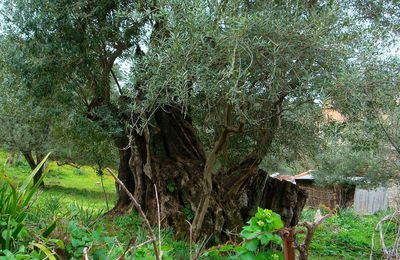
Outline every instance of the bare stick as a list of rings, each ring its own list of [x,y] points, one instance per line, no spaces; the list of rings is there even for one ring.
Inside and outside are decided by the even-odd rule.
[[[153,243],[153,240],[151,239],[149,240],[148,240],[140,244],[132,246],[133,247],[129,248],[128,252],[131,252],[131,258],[133,255],[132,250],[139,248],[147,244],[152,243]]]
[[[151,240],[155,251],[156,257],[157,260],[161,260],[159,253],[154,233],[149,221],[142,209],[141,206],[134,197],[121,180],[115,175],[111,169],[107,167],[107,169],[111,175],[120,186],[126,193],[129,197],[136,208],[139,214],[142,218],[144,221],[149,233],[150,239]]]
[[[190,222],[186,220],[187,224],[188,222],[189,228],[189,245],[190,247],[189,246],[190,260],[194,259],[192,257],[192,227]]]
[[[124,259],[124,258],[126,254],[129,250],[132,243],[135,244],[136,244],[136,240],[135,238],[131,238],[129,241],[127,246],[125,250],[121,255],[121,256],[116,259]]]
[[[83,250],[83,256],[84,260],[89,260],[88,254],[89,248],[88,247],[84,247]]]
[[[379,231],[380,244],[384,255],[386,260],[387,259],[391,259],[394,257],[399,257],[397,256],[398,246],[400,237],[400,232],[399,221],[395,218],[399,216],[399,212],[397,211],[392,214],[386,216],[380,220],[377,224],[373,233],[371,245],[371,248],[370,259],[373,259],[373,253],[375,241],[375,231]],[[383,231],[383,224],[386,222],[392,222],[396,224],[398,228],[395,241],[394,242],[392,248],[387,248],[386,244],[385,243],[385,234]]]
[[[161,249],[161,223],[160,210],[160,206],[159,201],[157,188],[155,184],[154,185],[155,192],[157,204],[158,226],[159,243],[160,257],[161,259],[163,253]]]

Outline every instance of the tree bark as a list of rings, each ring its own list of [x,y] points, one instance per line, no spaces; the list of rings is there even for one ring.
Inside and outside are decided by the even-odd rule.
[[[9,156],[6,162],[6,165],[13,165],[14,163],[15,151],[16,150],[12,148],[9,153]]]
[[[19,164],[20,163],[22,158],[21,159],[22,155],[21,151],[18,151],[17,160],[17,164]]]
[[[211,190],[204,192],[205,172],[216,165],[206,165],[209,160],[211,153],[206,157],[204,150],[191,122],[190,118],[185,118],[177,108],[169,107],[155,113],[155,124],[142,134],[135,133],[130,143],[128,138],[119,140],[120,158],[119,177],[140,203],[147,216],[153,223],[157,223],[157,204],[153,184],[157,186],[161,213],[162,225],[174,228],[177,237],[189,236],[189,226],[187,221],[193,221],[196,214],[203,205],[204,199],[208,203],[198,232],[199,236],[215,235],[216,241],[233,239],[232,235],[240,232],[241,228],[259,207],[272,209],[280,214],[286,226],[293,226],[297,224],[300,213],[306,201],[306,193],[290,182],[276,180],[268,177],[267,173],[258,169],[258,164],[253,160],[246,160],[230,170],[213,174]],[[112,213],[120,213],[132,208],[131,202],[125,193],[118,188],[118,201]]]
[[[33,171],[44,158],[44,156],[39,153],[36,153],[36,161],[35,161],[32,151],[22,151],[22,153],[24,157],[28,163],[32,171]],[[45,169],[45,167],[43,164],[42,167],[38,170],[33,179],[34,183],[34,186],[40,179]],[[39,186],[42,187],[44,187],[44,181],[42,180]]]
[[[133,177],[133,175],[130,168],[129,163],[131,156],[131,150],[129,147],[129,142],[128,138],[125,137],[117,139],[116,144],[119,151],[119,162],[118,177],[125,185],[129,190],[132,194],[134,191],[135,183]],[[126,208],[130,205],[131,202],[128,195],[116,184],[116,188],[118,196],[118,199],[114,208],[112,209],[111,213],[116,214],[124,212]]]

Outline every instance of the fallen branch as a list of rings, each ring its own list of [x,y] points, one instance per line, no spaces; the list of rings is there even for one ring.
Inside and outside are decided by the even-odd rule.
[[[142,209],[141,206],[134,197],[124,184],[113,172],[110,168],[107,168],[108,171],[115,180],[126,193],[129,197],[140,215],[144,221],[149,233],[151,243],[153,244],[153,247],[155,251],[156,257],[157,260],[158,260],[162,259],[160,257],[159,250],[157,245],[157,241],[154,234],[152,227],[148,219]]]
[[[67,165],[77,169],[79,169],[83,166],[82,165],[71,162],[60,162],[58,161],[56,162],[57,166],[62,166]]]
[[[116,259],[124,259],[125,256],[128,251],[130,251],[131,247],[132,244],[136,244],[136,240],[135,238],[131,238],[128,242],[128,243],[125,250],[124,251],[121,255],[121,256]]]

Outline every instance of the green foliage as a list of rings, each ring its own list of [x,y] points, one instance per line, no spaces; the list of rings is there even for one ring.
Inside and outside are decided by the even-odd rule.
[[[61,240],[55,239],[47,239],[42,241],[34,242],[30,242],[27,246],[21,245],[18,249],[18,251],[12,252],[9,250],[4,250],[0,251],[0,253],[4,255],[5,259],[9,260],[30,259],[35,260],[39,259],[43,259],[56,260],[54,250],[56,248],[64,250],[64,244]],[[3,259],[3,256],[0,256],[0,259]]]
[[[67,245],[67,252],[72,259],[80,259],[83,255],[83,249],[86,247],[90,248],[88,254],[94,259],[116,259],[121,256],[125,252],[125,255],[128,258],[132,256],[136,259],[154,259],[155,255],[153,246],[148,243],[138,247],[131,251],[124,252],[127,246],[133,247],[135,245],[129,244],[121,244],[119,241],[117,236],[107,236],[105,230],[101,228],[91,229],[84,228],[78,225],[78,223],[74,221],[70,221],[68,225],[68,231],[70,235],[70,239],[71,243]],[[181,259],[182,253],[177,253],[180,247],[182,250],[182,242],[170,240],[172,238],[163,237],[163,244],[161,248],[163,251],[163,259]],[[126,222],[132,218],[122,218],[115,224],[125,226]],[[138,233],[132,232],[136,233],[128,239],[130,242],[133,237],[135,241],[142,238],[137,237]],[[183,250],[187,252],[188,248],[184,245]],[[147,237],[143,234],[143,238],[147,240]],[[139,226],[133,226],[134,230]],[[142,230],[139,232],[147,232]],[[170,233],[167,237],[171,237]]]
[[[104,212],[102,209],[98,209],[89,207],[84,207],[76,203],[71,203],[68,208],[68,211],[69,219],[79,221],[82,225],[86,227],[90,227],[92,226],[103,216]]]
[[[318,171],[314,172],[317,182],[322,185],[347,184],[355,184],[363,186],[374,187],[381,185],[385,185],[388,179],[394,176],[397,173],[391,169],[383,157],[384,154],[380,154],[372,151],[356,151],[344,145],[326,148],[316,159],[318,166]]]
[[[185,215],[187,219],[187,220],[192,221],[194,217],[194,213],[192,209],[191,208],[186,206],[186,207],[183,208],[182,211]]]
[[[379,220],[388,214],[385,212],[381,212],[371,215],[357,215],[352,209],[348,209],[339,211],[339,214],[333,216],[320,225],[316,232],[311,244],[310,259],[370,259],[372,235],[375,227]],[[396,229],[385,225],[384,229],[388,238],[386,242],[390,243],[396,235]],[[374,259],[382,259],[381,248],[378,240],[375,240],[373,255]],[[302,220],[313,221],[315,210],[305,209],[302,214]]]
[[[10,178],[6,177],[7,182],[0,189],[0,235],[1,233],[0,242],[0,250],[12,250],[16,249],[16,242],[20,239],[22,234],[26,232],[25,221],[27,214],[27,208],[29,208],[34,201],[34,195],[38,192],[40,181],[31,188],[28,187],[36,173],[44,163],[49,155],[48,154],[38,166],[25,180],[19,188]],[[45,175],[41,176],[42,181]]]
[[[211,248],[203,255],[214,257],[221,255],[224,256],[229,255],[229,259],[284,259],[281,251],[282,247],[282,240],[279,234],[275,233],[284,226],[282,221],[279,215],[271,210],[258,208],[256,214],[248,221],[248,225],[244,226],[240,235],[243,240],[243,242],[238,245],[227,244]]]
[[[174,192],[175,188],[175,187],[173,183],[169,183],[167,186],[167,190],[172,193]]]
[[[29,213],[29,209],[36,200],[35,196],[38,192],[40,181],[32,187],[29,187],[33,178],[40,168],[45,162],[49,155],[49,153],[33,172],[24,180],[20,186],[13,182],[9,177],[5,176],[6,182],[0,188],[0,256],[3,255],[10,259],[29,259],[42,258],[43,255],[50,259],[55,259],[51,247],[62,247],[63,243],[60,240],[48,239],[49,235],[53,232],[56,227],[56,222],[54,221],[43,230],[41,236],[43,241],[33,241],[29,242],[30,236],[26,221]],[[43,174],[40,180],[44,178],[46,174]]]
[[[81,206],[88,208],[96,208],[99,210],[107,208],[104,199],[104,195],[101,185],[98,185],[99,179],[92,166],[83,166],[79,168],[85,173],[82,175],[77,175],[73,173],[76,168],[68,165],[58,166],[56,162],[48,160],[46,172],[46,189],[39,197],[37,203],[33,205],[32,212],[28,217],[33,218],[41,216],[46,219],[46,215],[51,216],[53,215],[48,202],[61,204],[58,212],[65,213],[71,203],[77,203]],[[18,182],[22,182],[31,171],[29,166],[23,159],[21,163],[10,166],[0,163],[0,175],[4,174]],[[116,196],[115,191],[115,186],[113,178],[108,175],[104,175],[104,181],[105,189],[109,198],[114,200]],[[8,154],[4,150],[0,150],[0,162],[6,162]],[[39,221],[37,223],[40,225],[45,224]]]
[[[80,227],[76,221],[70,221],[68,225],[68,231],[70,235],[70,239],[71,243],[67,245],[66,249],[70,256],[74,259],[78,259],[82,258],[83,254],[83,249],[86,247],[91,248],[90,255],[93,255],[94,259],[105,259],[109,257],[114,259],[118,257],[122,252],[120,247],[115,246],[115,237],[108,237],[103,235],[103,231],[99,228],[95,230],[90,230]]]

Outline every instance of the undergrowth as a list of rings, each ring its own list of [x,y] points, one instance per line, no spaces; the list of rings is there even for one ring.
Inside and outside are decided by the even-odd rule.
[[[316,232],[311,245],[311,254],[310,259],[369,259],[371,252],[371,243],[372,237],[375,227],[379,220],[383,218],[389,212],[380,212],[370,215],[358,215],[351,209],[343,209],[320,225]],[[302,215],[302,220],[312,221],[316,210],[304,209]],[[375,240],[375,245],[372,254],[374,259],[382,259],[379,242]],[[390,234],[395,232],[393,226],[387,226],[386,230],[390,236]]]
[[[49,223],[58,222],[51,235],[49,243],[53,243],[53,248],[57,247],[56,241],[64,241],[65,247],[59,243],[60,248],[56,250],[58,257],[63,259],[68,258],[80,259],[82,255],[82,247],[88,247],[95,259],[119,257],[125,250],[147,241],[147,232],[136,213],[110,218],[106,217],[104,213],[108,211],[105,201],[105,196],[99,183],[100,179],[93,168],[87,166],[76,169],[70,166],[59,166],[53,162],[49,162],[47,169],[47,175],[45,179],[46,188],[35,198],[35,202],[26,216],[26,231],[39,234],[48,227]],[[383,212],[366,216],[357,215],[351,210],[341,210],[338,214],[326,220],[316,231],[311,247],[311,259],[369,259],[370,253],[372,233],[377,223],[387,212]],[[162,245],[162,250],[166,259],[189,259],[190,253],[189,242],[175,240],[173,229],[162,229],[161,235]],[[30,167],[24,162],[19,163],[12,166],[4,166],[8,155],[0,149],[0,176],[6,174],[13,182],[20,183],[29,175]],[[153,259],[153,250],[150,244],[131,250],[136,259]],[[111,207],[116,198],[114,182],[110,176],[104,175],[105,188],[108,198],[112,198]],[[313,221],[315,210],[305,209],[302,214],[302,220]],[[375,259],[381,259],[380,247],[376,241],[373,253]],[[395,232],[394,226],[389,225],[384,229],[389,235]],[[206,253],[200,258],[205,259],[216,258]],[[1,178],[0,184],[4,183],[4,178]],[[223,249],[233,251],[231,247]],[[156,228],[155,232],[158,236]]]

